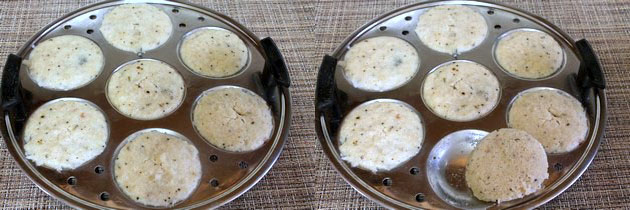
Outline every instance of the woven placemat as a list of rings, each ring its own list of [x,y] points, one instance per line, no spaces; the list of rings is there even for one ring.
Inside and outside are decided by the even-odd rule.
[[[321,151],[315,132],[313,100],[318,66],[324,54],[329,53],[347,36],[361,25],[385,12],[415,1],[369,0],[337,1],[327,0],[312,1],[307,0],[216,0],[194,2],[224,13],[240,22],[260,37],[272,36],[285,56],[292,77],[293,111],[292,127],[285,149],[273,168],[256,186],[239,198],[223,207],[227,209],[278,208],[327,208],[331,209],[352,208],[375,208],[379,206],[361,196],[342,180]],[[630,0],[625,0],[511,0],[502,2],[541,16],[556,24],[575,39],[587,38],[599,54],[608,82],[608,123],[604,140],[593,163],[582,177],[567,191],[547,204],[542,208],[626,208],[630,200],[630,114],[630,25]],[[0,1],[0,64],[4,67],[4,58],[10,53],[15,52],[33,34],[48,23],[65,14],[96,1],[59,0],[41,1],[5,1]],[[0,140],[0,209],[16,209],[69,208],[62,203],[52,198],[36,187],[17,166],[7,150],[4,142]]]

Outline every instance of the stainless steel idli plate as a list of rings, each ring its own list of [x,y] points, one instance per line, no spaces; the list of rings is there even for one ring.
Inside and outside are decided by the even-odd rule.
[[[564,191],[578,179],[592,161],[603,135],[606,112],[605,84],[597,57],[585,40],[575,42],[570,37],[548,21],[527,12],[499,4],[485,1],[454,0],[450,1],[425,1],[398,8],[370,21],[351,34],[332,54],[325,56],[319,71],[316,98],[316,128],[322,149],[342,177],[361,194],[387,207],[394,208],[420,208],[439,209],[466,208],[531,208],[544,204]],[[562,90],[581,100],[587,111],[590,127],[587,139],[579,148],[569,153],[548,155],[550,178],[544,182],[544,189],[524,198],[498,204],[479,201],[472,196],[463,179],[468,154],[486,133],[508,126],[506,120],[507,110],[513,98],[523,91],[534,87],[546,87]],[[344,115],[363,102],[385,98],[399,100],[411,105],[420,113],[425,124],[425,137],[421,150],[416,156],[392,170],[374,173],[358,168],[353,168],[340,158],[337,136]],[[449,121],[436,116],[425,105],[421,96],[422,82],[430,70],[443,63],[455,60],[467,60],[476,62],[488,68],[496,75],[501,85],[501,94],[498,105],[491,113],[477,120],[466,122]],[[383,92],[368,92],[355,88],[344,78],[341,66],[337,64],[352,45],[364,39],[378,36],[393,36],[405,40],[415,47],[420,57],[420,70],[410,82],[394,90]],[[546,32],[559,42],[565,53],[565,62],[560,71],[546,79],[529,80],[521,79],[509,75],[495,62],[493,49],[496,42],[504,33],[516,29],[533,29]],[[440,5],[466,5],[481,14],[488,23],[488,36],[480,45],[473,49],[455,56],[431,50],[420,41],[415,32],[419,15],[428,9]]]
[[[137,131],[156,128],[174,131],[183,135],[199,150],[203,173],[198,187],[187,200],[177,204],[171,208],[207,208],[220,206],[240,196],[258,182],[270,169],[278,157],[288,135],[291,111],[288,73],[281,54],[270,38],[260,39],[246,28],[228,17],[206,8],[194,4],[162,0],[129,1],[107,1],[91,5],[72,12],[41,29],[14,55],[10,55],[5,67],[2,82],[2,110],[3,117],[1,130],[9,151],[23,170],[43,191],[75,207],[90,208],[142,209],[152,207],[140,205],[129,199],[117,188],[112,173],[112,160],[116,149],[126,137]],[[110,124],[110,135],[105,151],[95,158],[76,169],[59,172],[36,165],[25,158],[21,136],[25,121],[36,108],[49,101],[67,97],[86,99],[101,108]],[[249,152],[234,153],[219,149],[211,145],[195,132],[190,118],[193,102],[205,90],[224,85],[238,86],[251,90],[265,99],[272,110],[275,127],[271,138],[259,149]],[[182,76],[185,81],[186,91],[184,101],[177,110],[165,117],[155,120],[134,120],[119,113],[108,103],[105,93],[105,85],[112,72],[124,63],[140,58],[160,60],[174,67]],[[40,42],[52,37],[69,34],[83,36],[95,42],[102,50],[105,57],[104,70],[94,81],[78,89],[69,91],[56,91],[40,88],[28,77],[26,65],[21,65],[22,58],[27,58],[32,49]],[[191,31],[203,27],[217,27],[234,32],[243,40],[250,52],[249,64],[236,75],[222,79],[201,77],[187,69],[178,56],[178,46],[184,36]],[[170,18],[174,28],[168,41],[156,49],[140,54],[118,50],[105,40],[99,30],[104,15],[115,6],[128,3],[148,3],[164,11]]]

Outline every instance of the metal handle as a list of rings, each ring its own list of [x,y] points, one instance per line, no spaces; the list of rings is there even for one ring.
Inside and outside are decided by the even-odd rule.
[[[2,79],[1,91],[2,109],[4,110],[4,114],[9,114],[13,117],[14,121],[14,127],[19,130],[22,126],[26,119],[26,114],[25,107],[23,103],[21,92],[21,86],[19,78],[19,73],[22,62],[22,57],[12,54],[10,54],[7,59],[4,69]]]
[[[288,88],[291,82],[287,67],[283,57],[272,38],[268,37],[261,40],[261,44],[264,51],[267,57],[266,62],[265,72],[263,72],[263,78],[268,81],[264,81],[267,85],[274,82],[283,87]]]
[[[338,101],[338,94],[336,84],[334,79],[336,67],[338,60],[330,55],[325,55],[321,64],[317,80],[316,99],[316,108],[324,115],[329,117],[328,123],[330,123],[329,128],[330,126],[331,135],[335,133],[341,122],[342,116],[341,105]]]
[[[605,89],[606,85],[603,72],[598,58],[590,44],[587,40],[583,39],[576,42],[576,45],[581,55],[582,61],[578,75],[578,84],[583,88],[589,88],[591,87],[601,89]]]

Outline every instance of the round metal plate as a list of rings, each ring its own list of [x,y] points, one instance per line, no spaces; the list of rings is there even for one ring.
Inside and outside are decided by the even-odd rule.
[[[115,185],[112,174],[112,158],[116,149],[129,135],[144,129],[167,129],[182,134],[196,146],[199,152],[203,172],[200,185],[187,200],[177,204],[174,208],[207,208],[220,206],[236,198],[253,186],[264,176],[278,158],[288,134],[290,120],[290,95],[287,88],[279,87],[270,91],[265,89],[260,80],[261,73],[265,67],[265,55],[258,37],[230,18],[206,8],[191,4],[161,0],[145,0],[141,1],[106,1],[80,9],[65,16],[45,27],[26,43],[16,54],[27,59],[31,50],[40,42],[52,37],[69,34],[82,36],[92,40],[99,45],[105,57],[104,71],[91,83],[75,90],[67,91],[53,91],[38,87],[28,76],[26,66],[22,65],[19,74],[25,106],[29,113],[48,101],[65,97],[73,97],[87,100],[95,104],[103,110],[110,124],[110,136],[105,151],[94,159],[76,169],[59,172],[42,167],[36,166],[25,158],[21,130],[15,130],[9,115],[5,114],[3,124],[4,137],[10,152],[27,175],[45,192],[73,206],[81,208],[105,208],[132,209],[147,208],[125,197]],[[223,85],[231,85],[246,88],[262,96],[270,92],[274,95],[273,101],[267,101],[273,110],[274,132],[271,138],[260,148],[251,152],[235,153],[218,149],[212,146],[195,132],[190,118],[193,102],[204,90]],[[113,71],[125,63],[142,58],[163,61],[176,69],[186,82],[186,95],[184,101],[177,110],[165,117],[155,120],[134,120],[120,114],[109,104],[105,95],[105,85]],[[249,64],[235,76],[220,79],[201,77],[188,70],[177,55],[179,42],[189,32],[201,27],[216,27],[234,32],[243,40],[250,52]],[[148,3],[164,11],[171,19],[174,29],[168,41],[156,49],[140,54],[118,50],[105,40],[99,30],[103,16],[115,6],[127,3]]]
[[[459,158],[458,162],[465,161],[471,147],[460,143],[468,141],[455,132],[472,132],[475,140],[479,134],[507,127],[506,114],[510,101],[522,91],[536,87],[548,87],[562,90],[579,99],[582,90],[577,87],[575,78],[580,68],[581,56],[573,40],[555,26],[541,18],[520,10],[494,3],[482,1],[426,1],[406,6],[389,12],[369,22],[350,35],[330,56],[342,61],[344,55],[352,45],[364,39],[379,36],[393,36],[406,40],[414,46],[420,55],[420,70],[410,82],[395,90],[384,92],[367,92],[355,88],[343,77],[342,66],[337,65],[334,75],[335,89],[339,96],[336,100],[342,117],[355,107],[364,102],[376,99],[390,98],[406,102],[420,112],[425,124],[425,139],[421,150],[415,157],[390,171],[374,173],[357,168],[353,168],[341,159],[339,153],[336,129],[331,120],[331,114],[316,110],[316,125],[319,138],[325,153],[343,178],[360,193],[385,206],[393,208],[517,208],[532,208],[543,204],[557,196],[575,182],[586,169],[592,160],[600,143],[605,120],[606,98],[603,91],[595,92],[593,97],[584,102],[587,106],[590,129],[586,141],[577,149],[569,153],[548,155],[550,178],[544,182],[544,189],[524,198],[498,204],[480,202],[473,198],[465,185],[465,181],[452,179],[463,179],[463,168],[458,172],[445,172],[451,168],[456,169],[457,165],[450,167],[442,165]],[[445,120],[433,114],[424,104],[421,97],[421,87],[424,79],[430,70],[443,63],[456,60],[470,60],[485,66],[495,74],[501,85],[501,95],[500,100],[494,111],[480,119],[467,122],[457,122]],[[523,80],[509,75],[494,61],[493,46],[501,35],[512,30],[525,28],[547,32],[559,42],[565,53],[565,63],[559,72],[548,78],[537,80]],[[420,41],[415,32],[418,16],[428,9],[440,5],[466,5],[484,16],[488,24],[488,36],[482,44],[471,50],[455,56],[431,50]],[[458,152],[457,148],[464,152],[454,157],[450,152]],[[387,186],[383,183],[387,179]]]

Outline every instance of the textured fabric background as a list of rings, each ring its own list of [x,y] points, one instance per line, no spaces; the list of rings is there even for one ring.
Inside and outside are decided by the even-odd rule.
[[[416,1],[382,0],[350,0],[346,1],[320,0],[213,0],[194,2],[224,13],[240,22],[260,37],[270,36],[275,39],[287,61],[292,79],[293,109],[292,127],[288,141],[282,154],[274,167],[256,186],[239,198],[223,207],[227,209],[283,208],[374,208],[379,206],[364,198],[345,183],[331,166],[321,150],[315,133],[313,100],[318,66],[323,54],[331,52],[344,38],[361,25],[385,12]],[[542,207],[552,209],[563,208],[628,208],[630,199],[630,106],[630,0],[507,0],[500,2],[526,10],[550,20],[576,39],[587,38],[599,54],[608,81],[608,124],[603,142],[593,163],[582,177],[566,192]],[[1,0],[0,6],[0,65],[4,66],[4,58],[10,53],[15,52],[33,34],[48,23],[65,14],[96,1],[76,0],[21,1]],[[18,209],[69,208],[62,203],[40,191],[22,172],[8,153],[5,143],[0,140],[0,209]]]

